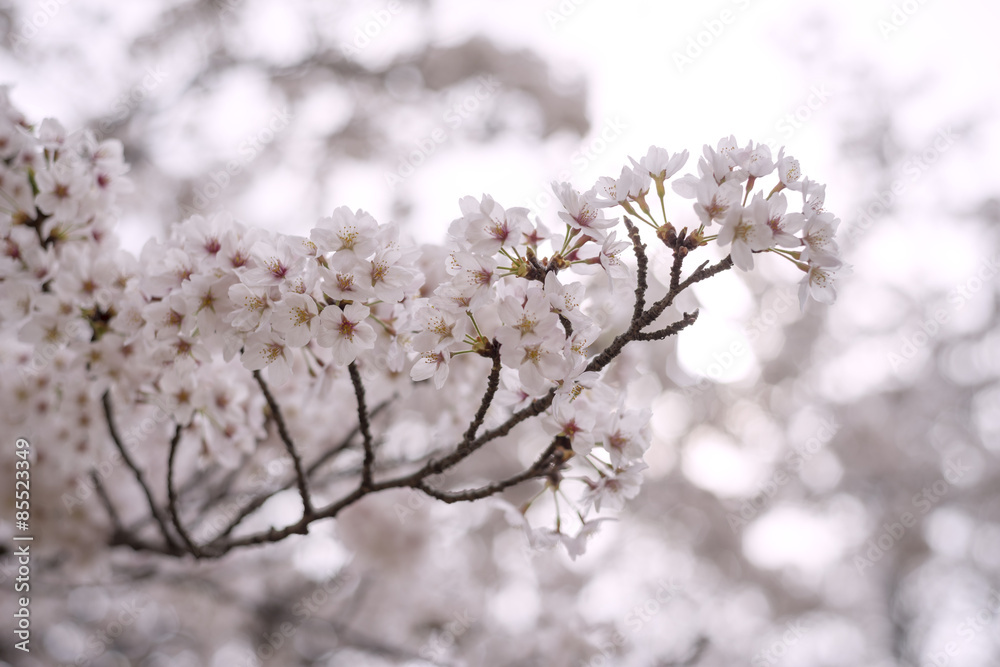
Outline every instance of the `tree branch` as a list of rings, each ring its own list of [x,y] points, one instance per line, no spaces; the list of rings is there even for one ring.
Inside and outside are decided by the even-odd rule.
[[[490,353],[492,360],[492,366],[488,381],[487,389],[484,395],[479,408],[474,418],[465,433],[463,442],[471,442],[475,437],[476,433],[483,422],[498,388],[501,365],[499,344],[495,339],[491,344]]]
[[[175,528],[188,549],[196,558],[200,556],[200,551],[187,532],[182,525],[177,508],[177,495],[175,491],[173,480],[174,478],[174,463],[182,431],[182,427],[178,424],[175,429],[175,433],[171,440],[168,461],[167,488],[168,492],[168,505],[171,518]]]
[[[447,503],[452,503],[476,500],[491,496],[513,486],[529,479],[546,475],[553,462],[551,458],[560,445],[554,440],[529,468],[508,478],[477,488],[454,492],[442,491],[434,489],[421,480],[414,487],[432,497]]]
[[[368,489],[372,486],[373,478],[373,469],[375,460],[374,449],[365,399],[365,390],[356,363],[352,361],[348,367],[351,380],[354,388],[357,401],[358,424],[363,438],[364,456],[361,485],[361,489]]]
[[[632,241],[637,261],[637,284],[635,292],[635,303],[632,320],[634,322],[640,317],[645,307],[645,294],[648,288],[647,278],[648,274],[648,261],[645,251],[646,246],[642,242],[638,230],[632,222],[627,216],[623,216],[630,240]]]
[[[155,502],[151,491],[142,472],[127,451],[122,442],[115,423],[112,404],[110,397],[110,388],[102,396],[102,402],[106,419],[111,437],[126,464],[132,471],[143,491],[149,505],[151,513],[159,526],[170,553],[180,553],[180,548],[168,529],[167,524]]]
[[[307,517],[312,516],[314,509],[312,505],[301,461],[284,421],[280,408],[269,389],[259,370],[253,372],[254,377],[261,388],[270,409],[272,417],[276,423],[279,435],[291,457],[295,468],[299,491],[303,506],[303,514]]]

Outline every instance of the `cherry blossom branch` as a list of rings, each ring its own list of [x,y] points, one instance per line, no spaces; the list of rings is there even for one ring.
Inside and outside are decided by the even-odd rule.
[[[111,401],[109,388],[102,396],[102,402],[106,420],[113,441],[126,464],[131,470],[146,497],[152,515],[159,527],[170,553],[180,553],[180,548],[171,534],[156,502],[142,472],[131,457],[121,441],[114,418],[113,407]]]
[[[259,370],[255,370],[253,374],[262,391],[270,409],[271,414],[276,424],[280,437],[292,459],[295,468],[299,491],[303,506],[303,513],[305,517],[311,516],[314,512],[307,485],[306,477],[302,467],[302,463],[284,421],[281,411],[268,386]]]
[[[114,535],[123,535],[126,531],[120,517],[109,496],[97,471],[92,470],[90,474],[99,498],[107,511],[112,524]]]
[[[683,329],[693,324],[698,318],[699,311],[697,309],[692,313],[684,313],[682,319],[662,329],[652,332],[640,332],[635,335],[634,340],[645,341],[661,340],[669,336],[677,334]]]
[[[373,472],[375,457],[372,436],[370,430],[369,417],[366,406],[364,385],[355,361],[351,361],[348,367],[351,380],[357,401],[358,424],[363,438],[364,458],[362,472],[361,489],[367,489],[371,487],[373,480]]]
[[[556,394],[556,387],[512,415],[502,424],[475,437],[499,385],[499,345],[494,342],[490,353],[494,361],[483,400],[462,440],[451,453],[438,459],[431,459],[414,473],[376,483],[371,477],[374,466],[374,453],[364,400],[364,392],[357,369],[349,367],[359,404],[359,429],[365,439],[365,462],[362,467],[362,483],[358,488],[332,504],[303,515],[299,520],[280,529],[274,528],[234,540],[221,541],[252,509],[239,517],[212,544],[212,549],[203,549],[202,557],[218,557],[236,548],[280,541],[293,534],[305,534],[312,521],[333,517],[340,511],[368,494],[393,488],[415,488],[446,502],[473,500],[493,495],[524,481],[542,475],[554,452],[555,444],[551,445],[531,467],[509,478],[474,489],[456,492],[439,491],[426,484],[427,477],[439,474],[456,465],[486,444],[509,434],[518,424],[541,414],[551,406]],[[636,340],[657,340],[679,332],[696,321],[697,313],[685,313],[682,319],[658,331],[643,332],[673,301],[676,295],[691,285],[732,266],[732,260],[728,258],[709,268],[704,264],[648,309],[644,310],[648,262],[641,262],[639,281],[643,288],[635,291],[638,304],[629,327],[587,365],[587,371],[600,371],[618,356],[627,343]],[[258,372],[254,373],[260,383],[286,446],[295,452],[278,407]],[[302,473],[300,460],[296,466],[296,476],[301,490],[307,475]],[[637,251],[644,256],[644,247],[640,244]],[[678,253],[677,265],[683,260],[683,254]]]
[[[635,291],[635,305],[632,320],[635,321],[640,317],[645,307],[645,294],[648,288],[647,275],[648,277],[648,259],[645,252],[646,245],[642,243],[638,230],[632,222],[627,216],[623,216],[624,222],[627,229],[630,240],[632,241],[637,261],[637,285]]]
[[[293,476],[270,493],[263,493],[256,496],[241,510],[236,515],[212,541],[213,545],[217,544],[229,535],[249,516],[261,507],[272,497],[279,492],[287,490],[297,483],[297,477]],[[360,426],[355,426],[339,443],[325,452],[315,461],[306,468],[306,478],[312,478],[313,474],[323,465],[339,453],[348,448],[360,430]],[[369,412],[369,418],[375,417],[380,413],[390,404],[390,399],[381,402]]]
[[[200,550],[182,525],[177,507],[177,496],[174,485],[174,464],[183,428],[178,424],[171,440],[168,461],[167,481],[168,501],[168,506],[173,525],[188,549],[196,558],[200,557]]]
[[[490,346],[490,356],[493,362],[488,381],[488,385],[478,410],[473,420],[464,435],[464,442],[471,442],[475,437],[476,433],[483,422],[498,388],[501,368],[501,361],[499,349],[499,344],[495,339]]]
[[[477,488],[451,492],[438,490],[431,487],[423,480],[417,483],[414,487],[434,498],[450,504],[457,502],[473,501],[494,495],[510,487],[530,479],[547,475],[558,462],[552,458],[561,445],[557,437],[542,453],[530,467],[523,471],[505,479]]]
[[[293,534],[305,534],[311,522],[332,517],[367,494],[394,488],[415,488],[433,497],[449,503],[475,500],[497,494],[515,485],[550,472],[558,442],[553,442],[529,468],[510,477],[476,488],[453,492],[437,490],[429,485],[426,480],[453,467],[488,443],[507,435],[519,424],[545,412],[555,399],[556,387],[509,417],[503,424],[477,435],[499,386],[500,364],[499,344],[494,340],[489,351],[493,362],[482,401],[462,440],[449,455],[429,460],[413,473],[381,482],[373,480],[375,453],[364,389],[355,363],[348,366],[358,403],[359,425],[349,438],[361,431],[365,453],[361,471],[362,480],[358,488],[324,508],[315,509],[309,500],[307,480],[319,465],[346,446],[347,440],[304,471],[278,405],[259,372],[253,372],[269,406],[280,436],[295,463],[296,477],[282,488],[287,489],[293,482],[298,484],[305,511],[299,520],[280,529],[273,528],[234,540],[225,539],[248,516],[258,509],[273,494],[264,494],[253,500],[209,545],[191,551],[204,558],[219,557],[236,548],[280,541]],[[630,341],[658,340],[676,334],[696,321],[698,313],[684,313],[681,319],[660,330],[649,332],[642,331],[659,317],[680,292],[695,284],[731,267],[732,259],[728,257],[713,266],[703,263],[686,280],[680,281],[680,270],[687,248],[676,248],[672,284],[665,296],[645,310],[645,299],[648,288],[648,259],[635,227],[628,221],[630,238],[636,251],[638,268],[636,304],[630,326],[587,365],[587,371],[600,371],[612,362]]]

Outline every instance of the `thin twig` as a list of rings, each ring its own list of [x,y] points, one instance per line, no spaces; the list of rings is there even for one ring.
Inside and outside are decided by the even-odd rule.
[[[560,445],[554,440],[529,468],[508,478],[478,488],[459,491],[440,491],[428,486],[425,481],[418,482],[415,487],[430,496],[447,503],[452,503],[476,500],[494,495],[506,489],[529,479],[546,475],[552,462],[551,457]]]
[[[261,389],[269,406],[272,417],[276,423],[279,435],[291,457],[295,468],[299,491],[303,506],[303,514],[307,517],[312,516],[314,509],[312,505],[301,461],[284,421],[280,408],[269,389],[259,370],[255,370],[253,374]]]
[[[161,512],[157,506],[150,489],[143,474],[127,451],[122,442],[115,423],[113,408],[110,397],[110,388],[102,396],[102,402],[106,419],[112,439],[126,464],[132,471],[134,476],[144,492],[152,514],[160,528],[161,532],[168,547],[171,552],[179,552],[180,548],[171,534]]]
[[[680,278],[683,262],[688,252],[687,247],[683,246],[677,246],[673,252],[674,260],[671,269],[670,285],[668,291],[669,294],[676,295],[679,291]]]
[[[173,525],[190,552],[197,558],[201,554],[199,549],[181,523],[177,507],[177,496],[174,486],[174,464],[183,428],[178,424],[175,429],[175,433],[171,440],[168,461],[167,481],[168,499],[168,506]]]
[[[307,476],[311,477],[322,465],[349,447],[353,440],[360,430],[360,426],[356,425],[339,443],[325,452],[314,462],[306,469]],[[385,399],[368,412],[369,421],[383,411],[390,403],[392,399]]]
[[[373,471],[375,460],[373,441],[370,429],[369,418],[365,400],[365,390],[356,363],[352,361],[348,367],[357,402],[358,423],[363,438],[364,456],[361,485],[361,489],[368,489],[372,486],[373,478]]]
[[[641,315],[645,307],[645,294],[648,288],[647,278],[648,272],[648,261],[645,251],[646,246],[642,242],[638,230],[628,217],[624,215],[624,220],[630,240],[632,241],[637,261],[637,284],[635,292],[635,303],[632,321],[636,321]]]
[[[121,534],[125,532],[124,526],[96,470],[91,470],[91,478],[94,483],[97,493],[108,513],[115,534]]]
[[[662,329],[652,332],[641,332],[635,335],[635,340],[642,341],[648,341],[659,340],[678,333],[685,328],[693,324],[697,319],[700,311],[696,310],[692,313],[684,313],[681,319]]]
[[[501,368],[501,361],[499,348],[499,344],[495,339],[492,343],[490,351],[492,359],[492,367],[490,373],[486,392],[485,392],[478,410],[473,420],[470,424],[464,435],[464,442],[471,442],[475,437],[476,433],[483,422],[498,388]]]
[[[249,516],[262,506],[277,493],[288,489],[296,484],[297,478],[293,476],[273,491],[260,494],[251,499],[249,503],[241,509],[225,528],[212,540],[212,544],[217,544],[234,530]],[[307,478],[311,478],[318,469],[337,454],[348,448],[360,429],[357,424],[338,444],[328,450],[306,469]],[[389,405],[390,400],[386,399],[370,411],[369,417],[374,417]]]

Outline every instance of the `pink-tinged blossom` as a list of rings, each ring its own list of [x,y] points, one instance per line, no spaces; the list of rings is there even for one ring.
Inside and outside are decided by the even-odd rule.
[[[163,339],[181,334],[189,334],[194,329],[195,319],[187,301],[181,292],[175,291],[162,300],[153,302],[147,305],[143,317],[147,324],[147,333],[152,338]]]
[[[620,406],[605,428],[604,449],[609,453],[612,466],[617,469],[626,467],[630,464],[640,460],[651,443],[651,436],[649,424],[651,413],[649,409],[635,410],[627,410]]]
[[[412,368],[410,375],[411,379],[415,381],[421,381],[433,377],[435,386],[438,390],[442,388],[449,374],[449,362],[451,357],[451,353],[447,351],[437,351],[435,352],[426,352],[422,353]]]
[[[248,269],[240,276],[243,283],[250,287],[278,287],[287,292],[305,264],[304,258],[294,252],[287,237],[279,237],[276,242],[272,241],[259,241],[250,249],[254,261],[252,267]]]
[[[585,297],[583,284],[575,282],[564,285],[560,282],[555,272],[551,272],[546,275],[544,292],[552,312],[567,319],[573,324],[574,328],[586,325],[590,319],[583,313],[580,307],[581,303]]]
[[[633,498],[639,493],[642,482],[642,471],[649,467],[642,461],[631,464],[624,470],[619,469],[611,473],[604,473],[597,482],[590,482],[590,487],[581,500],[582,504],[587,508],[592,504],[599,513],[603,507],[613,510],[621,510],[624,506],[626,500]]]
[[[204,384],[199,382],[195,373],[180,370],[176,367],[172,367],[165,372],[158,382],[159,391],[165,402],[161,407],[171,414],[177,424],[183,426],[189,424],[195,411],[203,408],[208,400],[208,392]]]
[[[285,384],[292,375],[292,350],[280,335],[272,331],[254,333],[247,337],[241,361],[246,369],[253,371],[267,368],[268,381],[277,386]]]
[[[151,239],[143,248],[140,257],[140,264],[146,268],[144,278],[141,282],[141,287],[150,297],[161,297],[178,288],[193,275],[198,272],[198,263],[186,252],[180,248],[161,243],[155,239]]]
[[[608,517],[602,517],[594,519],[590,519],[584,522],[581,527],[576,536],[572,537],[559,532],[560,541],[566,549],[569,556],[574,561],[579,556],[585,554],[587,543],[599,530],[602,522],[615,520]]]
[[[550,436],[567,438],[576,454],[582,456],[589,454],[595,443],[593,431],[595,423],[595,413],[584,403],[572,401],[569,397],[561,396],[554,401],[549,413],[542,419],[542,427]]]
[[[644,171],[649,173],[650,177],[660,185],[679,171],[687,161],[689,154],[687,150],[672,154],[665,149],[651,145],[646,155],[637,162],[630,157],[635,171]]]
[[[740,183],[749,176],[744,170],[735,169],[736,165],[731,156],[739,149],[734,136],[732,135],[719,141],[717,149],[712,148],[706,144],[703,148],[703,156],[699,159],[698,168],[699,177],[703,179],[710,179],[718,185],[724,182],[733,182]],[[693,175],[688,175],[693,179]]]
[[[685,198],[695,198],[696,202],[693,207],[700,220],[702,225],[709,225],[715,221],[725,219],[734,208],[740,207],[742,189],[738,182],[728,180],[720,185],[711,180],[690,175],[673,182],[672,186],[677,194]]]
[[[802,212],[807,218],[813,217],[823,212],[824,208],[826,186],[815,182],[808,179],[804,179],[802,187],[803,201],[804,202]]]
[[[543,290],[532,284],[523,298],[516,296],[507,296],[499,304],[498,311],[503,327],[495,334],[501,345],[512,346],[524,342],[535,342],[551,336],[560,336],[561,330],[558,315],[552,312],[547,296]]]
[[[493,255],[505,246],[511,246],[520,242],[522,236],[529,228],[528,209],[520,207],[505,209],[489,196],[484,194],[480,202],[470,196],[464,197],[458,202],[464,217],[454,220],[448,232],[456,239],[465,243],[471,252]]]
[[[789,156],[784,156],[784,146],[779,151],[776,163],[777,171],[780,182],[784,187],[790,190],[801,190],[803,186],[802,174],[799,161],[793,157]]]
[[[451,254],[447,268],[448,273],[453,276],[452,285],[462,294],[468,297],[469,307],[475,309],[493,299],[490,288],[497,279],[496,268],[496,262],[491,258],[465,251],[458,251]]]
[[[35,175],[35,180],[39,191],[35,201],[38,209],[60,221],[74,221],[80,209],[83,196],[89,191],[89,184],[81,172],[61,162],[57,162],[52,168],[39,170]]]
[[[836,266],[840,261],[838,257],[838,247],[834,237],[840,222],[832,213],[824,212],[811,218],[806,221],[802,239],[805,246],[801,253],[801,261],[818,262],[825,266]]]
[[[199,333],[204,336],[213,334],[225,328],[224,316],[228,311],[230,303],[229,294],[229,289],[238,282],[236,276],[230,273],[224,274],[220,277],[213,273],[196,276],[182,285],[181,292],[186,300],[188,312],[194,315]]]
[[[274,306],[270,321],[271,327],[274,331],[283,334],[288,345],[292,347],[302,347],[309,343],[318,329],[318,308],[315,300],[312,296],[293,293],[287,293]]]
[[[559,212],[559,217],[571,227],[581,231],[595,239],[600,240],[606,235],[604,230],[617,224],[617,218],[606,218],[602,206],[596,202],[593,191],[582,194],[567,183],[552,182],[552,188],[564,210]]]
[[[319,267],[318,271],[321,281],[323,293],[332,299],[338,301],[347,300],[364,302],[375,297],[368,274],[369,265],[360,263],[353,264],[344,262],[338,268]]]
[[[757,178],[765,176],[775,170],[775,164],[772,158],[770,148],[765,144],[759,144],[755,146],[753,141],[749,141],[747,146],[731,152],[730,156],[736,165],[745,170],[752,177]]]
[[[343,206],[335,209],[332,215],[320,220],[317,227],[312,230],[310,238],[317,248],[319,254],[324,255],[331,252],[335,253],[331,263],[336,267],[346,264],[353,264],[368,259],[376,250],[376,233],[378,229],[377,223],[371,215],[362,210],[354,212]]]
[[[67,133],[61,122],[54,118],[44,118],[39,126],[38,133],[38,143],[44,149],[50,152],[55,152],[60,150],[65,147],[67,139]]]
[[[242,283],[238,283],[231,286],[228,291],[228,295],[232,309],[226,316],[226,320],[237,330],[243,332],[255,331],[261,326],[269,322],[273,308],[273,304],[269,296],[268,290],[259,288],[253,289]]]
[[[630,269],[621,258],[621,254],[633,245],[629,241],[616,241],[616,232],[611,232],[603,242],[598,261],[605,271],[612,289],[625,285],[632,283]]]
[[[817,301],[826,305],[831,305],[836,299],[835,279],[840,275],[849,275],[850,267],[842,264],[840,260],[823,257],[814,259],[809,265],[805,276],[799,284],[799,297],[800,307],[804,310],[807,299],[811,297]]]
[[[517,370],[524,391],[533,396],[537,396],[547,392],[553,383],[562,379],[567,367],[566,361],[561,353],[561,336],[555,335],[546,339],[507,345],[501,344],[501,358],[506,365]]]
[[[176,233],[182,243],[185,250],[190,256],[198,259],[201,266],[218,266],[222,265],[223,240],[227,233],[236,229],[236,224],[229,213],[220,213],[207,218],[197,215],[193,216],[185,221],[177,228]]]
[[[610,207],[620,204],[624,204],[629,200],[630,194],[637,194],[644,189],[642,185],[646,185],[645,190],[648,190],[649,177],[647,173],[637,175],[634,171],[624,166],[617,180],[610,177],[600,177],[597,182],[593,191],[595,193],[594,202],[598,207]]]
[[[798,247],[802,242],[793,234],[802,228],[802,215],[794,214],[786,215],[787,201],[783,193],[774,194],[765,200],[763,193],[759,192],[754,195],[749,207],[755,220],[765,220],[773,235],[773,245],[784,247]]]
[[[739,207],[734,209],[726,219],[718,235],[718,245],[725,246],[731,244],[730,252],[735,266],[743,270],[751,270],[753,266],[753,252],[765,250],[773,245],[774,240],[772,231],[767,222],[767,213],[766,208]]]
[[[373,349],[376,338],[376,332],[366,320],[370,313],[370,308],[353,302],[342,309],[335,305],[326,306],[320,314],[319,332],[316,340],[320,346],[331,348],[334,360],[338,365],[347,365],[354,361],[361,351]]]
[[[413,336],[412,347],[418,352],[426,353],[451,349],[460,344],[469,330],[467,317],[455,315],[432,305],[425,305],[417,313],[418,333]]]
[[[388,247],[377,250],[374,256],[367,264],[367,276],[370,280],[370,284],[376,298],[389,303],[400,302],[403,298],[407,287],[414,279],[414,272],[400,265],[401,253],[396,247]]]

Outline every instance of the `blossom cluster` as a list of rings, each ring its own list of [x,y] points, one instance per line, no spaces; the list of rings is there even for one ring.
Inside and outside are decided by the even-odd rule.
[[[786,258],[805,274],[800,283],[799,297],[802,308],[810,297],[829,305],[835,300],[835,279],[849,270],[838,256],[838,247],[834,238],[840,219],[824,209],[826,186],[803,176],[798,159],[784,154],[784,147],[773,157],[769,146],[751,141],[742,146],[731,136],[720,140],[715,148],[705,145],[697,166],[698,174],[688,174],[673,181],[672,188],[680,197],[694,200],[693,209],[700,224],[687,236],[689,248],[715,241],[730,252],[735,266],[745,271],[753,269],[755,253],[773,252]],[[668,220],[665,205],[665,182],[680,170],[688,159],[688,151],[672,154],[661,148],[652,147],[640,161],[631,160],[633,168],[624,167],[617,179],[603,177],[590,195],[596,206],[619,206],[657,229],[658,236],[669,244],[676,241],[676,230]],[[656,221],[647,201],[650,188],[654,183],[664,222]],[[785,190],[799,192],[803,201],[799,210],[790,210]],[[765,195],[765,189],[754,190],[759,180],[774,173],[778,180]]]
[[[52,425],[42,439],[60,440],[76,420],[79,458],[63,457],[67,473],[94,465],[104,433],[95,421],[100,396],[109,391],[139,416],[156,408],[155,423],[175,426],[200,443],[204,455],[232,465],[264,438],[265,405],[250,372],[263,372],[274,387],[324,387],[329,379],[360,368],[371,386],[396,386],[402,394],[427,379],[440,391],[462,360],[491,359],[503,389],[482,403],[493,424],[543,399],[540,427],[557,445],[565,465],[546,482],[555,494],[566,479],[583,485],[575,510],[581,528],[573,538],[556,529],[527,530],[536,545],[561,541],[575,557],[601,519],[587,519],[591,510],[619,509],[638,492],[650,439],[650,411],[630,406],[624,389],[605,378],[606,362],[595,366],[595,343],[606,333],[598,302],[606,291],[627,297],[645,283],[625,255],[639,240],[633,227],[625,234],[616,207],[655,229],[657,239],[680,256],[713,240],[728,248],[735,266],[748,271],[760,251],[780,254],[805,272],[801,296],[833,301],[833,278],[842,267],[833,238],[838,220],[823,210],[824,187],[800,176],[798,161],[751,143],[741,149],[732,137],[705,151],[694,173],[672,181],[675,194],[694,200],[698,227],[678,229],[666,218],[666,183],[683,167],[689,155],[654,147],[616,179],[604,178],[584,193],[565,183],[552,183],[561,206],[557,233],[524,208],[504,207],[488,195],[461,198],[446,248],[410,249],[394,224],[380,224],[365,211],[338,207],[305,237],[248,228],[224,213],[190,218],[172,228],[168,238],[149,240],[138,259],[120,249],[113,231],[116,196],[130,187],[119,141],[97,142],[88,131],[69,134],[53,119],[33,128],[0,92],[0,335],[17,334],[21,384],[7,400],[21,403],[20,418]],[[754,189],[759,179],[777,170],[778,182],[767,195]],[[787,212],[786,189],[802,192],[802,211]],[[654,184],[663,220],[658,222],[648,200]],[[473,395],[475,388],[456,385],[449,394]],[[441,391],[440,412],[457,402]]]

